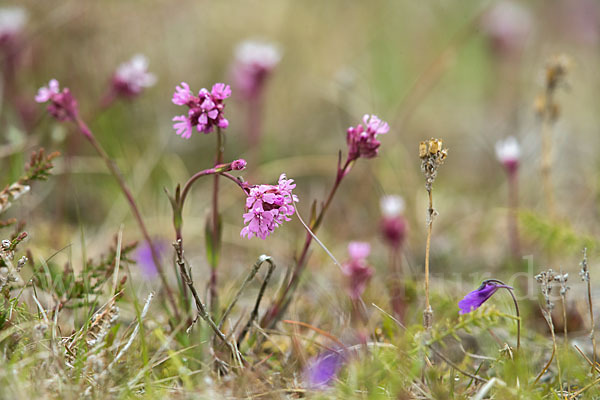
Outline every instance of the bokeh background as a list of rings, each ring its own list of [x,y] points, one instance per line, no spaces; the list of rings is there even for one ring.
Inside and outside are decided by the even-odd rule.
[[[277,0],[259,1],[163,1],[153,0],[53,1],[21,0],[16,4],[27,9],[26,44],[13,86],[20,99],[31,102],[32,127],[26,127],[5,95],[2,102],[2,184],[18,177],[28,152],[40,146],[63,153],[49,184],[36,184],[32,194],[10,212],[26,219],[35,257],[47,258],[55,253],[59,263],[93,256],[105,249],[122,225],[125,239],[141,239],[126,203],[101,160],[71,126],[55,123],[33,99],[37,89],[54,77],[72,91],[97,138],[121,167],[139,202],[153,236],[168,245],[172,239],[171,210],[163,188],[172,189],[197,171],[213,166],[215,135],[194,134],[189,141],[176,136],[170,120],[182,110],[170,102],[175,85],[186,80],[194,91],[220,81],[229,83],[236,44],[254,38],[277,43],[283,56],[268,82],[262,116],[262,141],[259,149],[249,147],[245,129],[247,117],[244,101],[234,94],[227,102],[226,160],[260,154],[244,175],[255,182],[274,183],[282,172],[296,180],[300,212],[307,218],[312,200],[323,200],[334,179],[338,151],[346,152],[345,130],[359,123],[364,113],[374,113],[391,124],[377,158],[358,161],[338,192],[319,237],[341,261],[347,257],[346,245],[355,239],[372,243],[371,261],[377,270],[369,291],[374,298],[384,286],[389,253],[381,240],[379,199],[387,193],[404,196],[409,229],[402,259],[407,274],[419,277],[423,266],[427,202],[417,149],[419,141],[432,137],[443,138],[450,152],[434,186],[434,205],[440,215],[435,221],[431,255],[435,292],[441,297],[459,298],[487,273],[504,280],[524,269],[526,264],[510,260],[506,223],[507,186],[505,173],[494,153],[495,142],[512,134],[521,142],[520,207],[536,219],[522,228],[522,255],[532,255],[536,272],[544,266],[577,272],[582,244],[594,246],[599,229],[599,119],[597,95],[600,89],[600,4],[593,0],[541,0],[510,3],[518,12],[490,22],[490,12],[504,2],[492,1]],[[233,290],[250,264],[263,252],[272,255],[279,264],[278,279],[290,265],[306,234],[297,219],[280,227],[267,241],[241,239],[243,204],[238,188],[224,183],[221,190],[224,227],[224,255],[219,272],[223,291]],[[539,124],[531,106],[543,88],[545,60],[558,53],[567,53],[573,62],[566,87],[557,93],[562,115],[553,132],[554,158],[552,173],[560,221],[547,222],[541,189]],[[147,56],[158,83],[133,101],[119,101],[105,111],[97,107],[116,67],[138,52]],[[197,185],[185,210],[186,253],[201,287],[210,270],[204,258],[204,223],[210,208],[211,180]],[[320,248],[314,246],[303,293],[296,303],[340,305],[345,294],[343,276]],[[139,285],[159,286],[141,275]]]

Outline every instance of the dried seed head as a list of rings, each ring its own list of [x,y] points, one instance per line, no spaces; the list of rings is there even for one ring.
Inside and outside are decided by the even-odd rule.
[[[570,57],[564,54],[554,55],[547,63],[546,68],[546,88],[549,90],[553,90],[561,84],[566,84],[566,76],[568,72],[572,67],[573,63]]]
[[[426,141],[420,142],[419,147],[419,156],[422,161],[421,167],[426,179],[426,189],[431,192],[432,185],[437,175],[437,171],[440,165],[442,165],[447,155],[448,150],[443,147],[443,140],[432,138]]]
[[[560,285],[560,295],[564,297],[570,288],[567,284],[568,278],[568,273],[563,273],[565,274],[556,274],[554,277],[554,281],[559,283]]]
[[[563,274],[557,273],[551,269],[547,270],[548,271],[543,271],[539,274],[535,276],[536,281],[540,284],[541,292],[545,300],[546,304],[547,311],[551,311],[554,307],[551,297],[552,288],[555,282],[559,282],[561,289],[560,296],[564,296],[569,288],[565,285],[568,279],[568,274]]]

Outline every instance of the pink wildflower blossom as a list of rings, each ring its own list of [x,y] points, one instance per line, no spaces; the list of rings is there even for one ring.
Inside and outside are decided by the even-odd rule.
[[[349,149],[348,157],[350,161],[361,157],[370,158],[377,156],[379,147],[381,143],[376,139],[377,135],[387,133],[389,130],[389,125],[384,121],[380,120],[377,116],[367,114],[363,116],[364,127],[362,123],[354,127],[350,127],[347,131],[347,142]]]
[[[405,240],[407,229],[407,223],[403,214],[404,208],[404,201],[402,197],[395,195],[389,195],[381,198],[380,203],[382,218],[380,223],[380,227],[382,235],[385,240],[392,248],[397,249],[401,247]]]
[[[198,132],[209,133],[213,131],[215,126],[222,129],[227,128],[229,124],[228,120],[224,117],[223,113],[225,106],[223,100],[231,96],[231,91],[230,86],[222,83],[216,83],[212,88],[210,92],[204,88],[199,91],[198,96],[194,96],[187,83],[182,82],[181,86],[177,86],[171,102],[177,105],[187,106],[189,109],[187,115],[176,116],[172,120],[176,122],[173,126],[177,134],[184,138],[190,138],[192,134],[192,128],[195,126]]]
[[[264,240],[268,236],[274,231],[274,229],[286,221],[290,221],[295,211],[293,203],[298,201],[298,197],[291,192],[296,186],[291,179],[286,179],[286,174],[281,174],[277,185],[258,185],[251,187],[246,202],[246,206],[247,212],[243,215],[246,226],[241,230],[241,236],[250,238],[256,236]]]
[[[484,15],[481,21],[481,28],[484,34],[486,34],[491,43],[493,49],[499,53],[506,55],[517,54],[522,50],[526,43],[527,38],[532,30],[533,20],[531,15],[527,8],[515,2],[506,0],[502,0],[494,4]]]
[[[248,40],[238,44],[235,53],[235,60],[232,69],[232,77],[236,90],[244,99],[251,99],[257,97],[261,92],[268,77],[281,60],[281,53],[277,46],[267,42]]]
[[[112,82],[113,89],[116,94],[126,97],[133,97],[140,94],[144,89],[153,86],[156,82],[156,76],[148,72],[148,59],[143,55],[137,54],[129,61],[119,65],[113,77]]]
[[[501,140],[497,142],[495,147],[497,159],[499,160],[506,169],[509,174],[515,174],[519,166],[520,152],[521,154],[520,146],[518,142],[514,136],[510,136],[504,140]]]
[[[5,7],[0,9],[0,46],[6,44],[14,39],[23,31],[27,18],[27,13],[23,8],[17,7]]]
[[[354,300],[358,300],[366,288],[367,284],[371,277],[374,271],[368,264],[366,259],[369,254],[371,249],[369,244],[364,242],[351,242],[348,246],[348,251],[351,259],[342,265],[342,271],[349,279],[349,296]]]
[[[59,82],[55,79],[52,79],[47,87],[43,87],[39,89],[35,99],[36,102],[41,103],[50,102],[47,108],[48,112],[55,118],[60,121],[75,120],[78,113],[77,102],[71,94],[68,88],[64,88],[61,93],[59,86]]]

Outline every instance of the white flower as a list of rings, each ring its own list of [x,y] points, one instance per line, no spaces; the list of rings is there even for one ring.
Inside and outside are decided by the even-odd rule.
[[[390,218],[399,216],[403,214],[405,207],[405,203],[404,199],[400,196],[396,195],[385,195],[380,200],[380,205],[381,211],[384,217]]]
[[[511,136],[503,140],[501,140],[496,143],[495,147],[497,159],[502,163],[513,162],[519,161],[520,155],[520,146],[515,137]]]
[[[121,64],[117,69],[115,75],[116,80],[127,85],[129,91],[134,94],[138,94],[145,88],[153,86],[156,82],[156,76],[148,72],[148,59],[143,55],[137,54],[129,61]]]
[[[19,7],[7,7],[3,8],[0,8],[0,39],[12,36],[18,34],[23,28],[27,20],[27,13],[23,8]]]
[[[235,57],[238,63],[245,65],[250,65],[259,67],[268,70],[273,69],[280,61],[282,56],[279,47],[274,44],[265,41],[251,40],[247,40],[240,43],[236,48],[235,53]]]

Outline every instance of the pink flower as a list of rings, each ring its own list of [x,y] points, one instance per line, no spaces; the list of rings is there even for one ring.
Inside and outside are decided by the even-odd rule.
[[[247,162],[243,159],[237,159],[239,160],[234,160],[231,165],[231,168],[234,170],[243,170],[246,168]]]
[[[55,118],[60,121],[75,120],[78,113],[77,103],[71,94],[68,88],[63,89],[61,93],[59,86],[59,82],[56,79],[52,79],[47,87],[43,87],[39,89],[35,99],[36,102],[41,103],[50,102],[47,108],[48,112]]]
[[[177,116],[173,118],[173,121],[179,121],[172,125],[175,130],[177,135],[179,135],[183,138],[187,139],[191,137],[192,133],[192,126],[189,118],[182,116]]]
[[[495,147],[497,159],[501,162],[508,172],[510,174],[514,174],[518,169],[521,150],[518,142],[515,137],[510,136],[504,140],[501,140],[497,142]]]
[[[518,53],[524,46],[533,24],[531,15],[529,11],[521,5],[515,2],[504,0],[496,3],[486,12],[481,21],[481,26],[482,30],[488,37],[494,50],[501,54],[509,55]]]
[[[5,7],[0,9],[0,46],[5,44],[11,41],[23,31],[27,18],[27,13],[22,7]]]
[[[239,44],[235,51],[235,60],[232,69],[232,78],[237,92],[245,99],[251,99],[257,97],[261,92],[267,79],[279,62],[281,58],[281,52],[276,46],[270,43],[260,41],[248,40]]]
[[[49,83],[48,87],[43,87],[39,89],[37,94],[35,97],[35,101],[39,103],[44,103],[51,99],[52,96],[59,94],[60,90],[59,89],[59,83],[56,79],[52,79]]]
[[[274,229],[286,221],[290,221],[295,211],[293,203],[298,201],[297,195],[292,194],[292,190],[296,186],[291,179],[286,179],[286,174],[281,174],[277,185],[258,185],[251,187],[246,202],[246,208],[247,212],[243,215],[245,227],[241,231],[240,236],[251,238],[254,236],[264,239],[272,233]]]
[[[231,90],[229,86],[222,83],[215,84],[210,92],[204,88],[200,90],[198,96],[194,96],[187,83],[182,82],[181,87],[177,86],[171,102],[175,104],[189,107],[187,116],[183,115],[174,117],[173,120],[177,122],[172,126],[176,131],[177,135],[187,138],[191,137],[193,127],[195,126],[198,132],[208,133],[212,132],[215,126],[222,129],[227,128],[229,124],[228,120],[224,117],[223,112],[225,105],[223,100],[231,96]]]
[[[374,271],[368,264],[366,259],[369,254],[371,249],[369,244],[364,242],[351,242],[348,246],[348,251],[351,259],[342,265],[342,271],[349,279],[349,294],[352,299],[356,300],[360,298],[365,289],[367,284],[371,277]]]
[[[381,233],[384,239],[389,245],[395,249],[397,249],[401,247],[405,239],[407,228],[407,223],[403,214],[404,208],[404,201],[402,197],[395,195],[389,195],[381,198],[380,202],[382,217],[380,224]]]
[[[214,98],[219,100],[223,100],[231,96],[231,90],[229,85],[225,85],[224,83],[217,83],[213,85],[211,93]]]
[[[176,88],[172,100],[173,103],[177,105],[187,105],[190,101],[194,99],[194,97],[190,89],[188,84],[182,81],[181,86],[176,86]]]
[[[389,125],[374,115],[369,115],[367,114],[363,116],[364,127],[362,123],[354,127],[350,127],[347,131],[347,142],[349,150],[348,156],[349,160],[354,160],[360,157],[371,158],[377,156],[379,147],[381,143],[376,139],[377,135],[387,133],[389,130]]]
[[[143,55],[137,54],[129,61],[120,65],[117,69],[112,80],[113,90],[119,95],[126,97],[133,97],[140,94],[144,89],[153,86],[156,82],[156,76],[148,72],[148,59]]]

